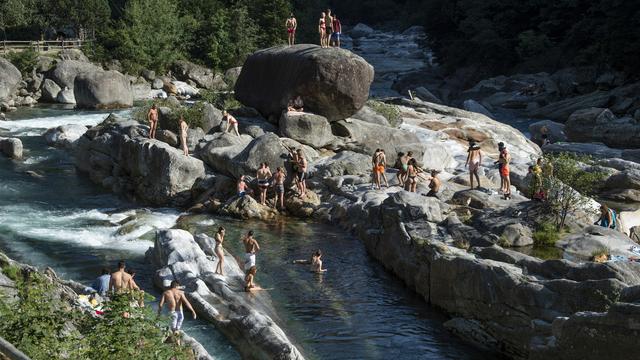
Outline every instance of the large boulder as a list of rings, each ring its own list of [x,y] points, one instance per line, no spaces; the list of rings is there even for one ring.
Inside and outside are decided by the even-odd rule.
[[[18,160],[22,158],[23,154],[23,146],[21,140],[16,138],[4,138],[0,137],[0,153],[1,153],[10,158]]]
[[[55,82],[62,88],[74,89],[75,78],[80,74],[91,73],[102,71],[101,68],[91,63],[75,60],[64,60],[57,62],[55,69],[49,73],[49,78]]]
[[[203,109],[203,116],[201,125],[205,133],[207,133],[213,129],[217,129],[217,127],[221,125],[223,115],[221,110],[217,109],[213,104],[205,103]]]
[[[278,119],[282,111],[286,109],[289,101],[298,95],[302,98],[306,110],[325,117],[331,121],[348,118],[362,108],[368,98],[370,86],[373,80],[374,70],[364,59],[347,50],[332,48],[324,49],[315,45],[297,45],[293,46],[280,46],[258,51],[247,59],[235,86],[235,96],[239,101],[260,111],[265,117],[274,116]]]
[[[78,107],[101,109],[107,109],[129,107],[133,106],[133,94],[131,85],[127,80],[125,76],[115,71],[95,71],[97,72],[81,73],[75,78],[74,85],[74,94]]]
[[[41,94],[40,101],[45,102],[56,102],[57,97],[61,90],[60,86],[57,85],[53,80],[49,79],[44,79],[41,90]]]
[[[17,88],[22,78],[20,71],[6,59],[0,57],[0,100],[7,99]]]
[[[70,89],[65,87],[65,89],[61,90],[56,97],[56,102],[63,104],[76,104],[75,96],[74,93],[73,89]]]
[[[615,115],[608,109],[602,108],[589,108],[574,112],[569,118],[565,125],[565,132],[569,140],[575,142],[601,142],[611,147],[618,148],[636,148],[640,147],[640,125],[634,120],[630,118],[617,119]]]
[[[284,112],[280,118],[279,129],[282,136],[290,138],[315,148],[320,148],[325,146],[331,142],[334,138],[329,121],[325,118],[321,116],[309,113],[289,112]]]
[[[631,247],[637,245],[630,238],[623,233],[615,230],[601,227],[596,225],[586,227],[582,232],[568,236],[558,241],[556,245],[572,255],[587,259],[591,257],[594,253],[605,250],[615,255],[628,256],[638,256],[629,250]]]
[[[250,196],[243,196],[241,197],[235,197],[227,201],[218,211],[222,215],[230,216],[242,219],[254,219],[267,221],[276,219],[279,215],[277,210],[268,206],[262,205]]]
[[[215,73],[210,69],[190,62],[185,60],[179,60],[174,63],[172,67],[174,75],[180,80],[185,81],[191,80],[199,87],[212,90],[220,90],[226,88],[226,84],[221,74]]]
[[[77,124],[70,124],[66,125],[62,125],[55,128],[51,128],[47,130],[44,134],[45,140],[47,144],[56,147],[68,148],[72,148],[75,144],[87,131],[87,127],[83,125]]]
[[[603,196],[613,200],[622,201],[640,202],[640,170],[632,169],[626,169],[609,177],[601,190]]]
[[[331,177],[349,175],[366,175],[370,173],[371,169],[371,156],[366,155],[350,151],[342,151],[331,157],[322,158],[312,164],[319,176],[322,177]]]

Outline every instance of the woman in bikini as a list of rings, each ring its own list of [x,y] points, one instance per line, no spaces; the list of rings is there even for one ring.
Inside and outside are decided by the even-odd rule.
[[[480,180],[478,172],[482,159],[482,155],[480,151],[480,147],[474,142],[472,140],[469,144],[468,153],[467,159],[465,164],[468,168],[470,173],[470,186],[472,190],[474,187],[474,176],[477,181],[477,188],[480,188]]]
[[[258,186],[260,190],[260,202],[262,205],[266,205],[267,190],[270,184],[270,180],[272,176],[272,174],[269,168],[267,163],[261,163],[260,168],[257,172],[257,178]]]
[[[416,192],[417,186],[417,182],[418,170],[417,161],[413,158],[411,158],[408,163],[407,176],[407,180],[405,184],[405,190],[412,192]]]
[[[322,48],[328,47],[326,45],[326,14],[322,11],[321,17],[319,21],[319,25],[318,29],[320,36],[320,44]]]
[[[219,228],[214,237],[215,239],[215,245],[214,252],[218,258],[218,263],[215,270],[215,274],[224,275],[223,271],[224,263],[224,253],[223,249],[222,244],[224,240],[225,230],[223,227],[219,227]]]
[[[225,110],[223,113],[223,120],[227,120],[227,125],[225,131],[225,133],[230,132],[228,131],[233,130],[237,136],[239,136],[238,123],[237,119],[230,114]]]
[[[498,149],[500,154],[497,162],[501,178],[501,190],[504,195],[504,199],[506,200],[511,198],[510,183],[510,173],[509,164],[511,160],[511,157],[505,146],[503,142],[498,143]]]
[[[294,45],[295,43],[295,34],[297,27],[297,21],[292,12],[286,22],[286,26],[288,35],[288,42],[290,46]]]

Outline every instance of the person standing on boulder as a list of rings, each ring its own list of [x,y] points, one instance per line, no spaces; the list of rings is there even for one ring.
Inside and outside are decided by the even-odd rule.
[[[301,149],[297,149],[297,156],[298,164],[297,162],[298,174],[298,185],[300,193],[299,196],[303,198],[306,194],[306,188],[307,166],[307,161],[304,156]]]
[[[276,172],[273,177],[274,184],[276,196],[274,207],[278,209],[278,203],[280,208],[280,209],[284,209],[284,195],[285,191],[284,182],[286,176],[282,168],[277,166]]]
[[[340,48],[341,46],[340,42],[341,30],[341,24],[339,19],[338,19],[336,14],[333,14],[333,19],[332,24],[333,33],[330,40],[330,45],[333,44],[333,46]]]
[[[261,163],[256,175],[258,186],[260,190],[260,205],[266,205],[267,190],[268,190],[270,184],[270,180],[272,176],[272,174],[269,168],[267,162]]]
[[[149,110],[147,116],[150,126],[149,138],[154,139],[155,139],[158,122],[158,110],[156,104],[153,104]]]
[[[406,191],[415,192],[417,191],[417,178],[419,169],[417,163],[417,161],[413,158],[411,158],[408,163],[407,178],[407,180],[405,185],[405,189]]]
[[[321,19],[320,17],[318,29],[320,37],[320,44],[322,48],[328,47],[328,45],[326,41],[326,15],[323,11],[321,14]]]
[[[285,25],[287,29],[289,46],[295,45],[295,35],[297,28],[297,21],[292,12],[287,20]]]
[[[330,47],[330,39],[332,38],[333,30],[333,18],[331,14],[331,9],[327,9],[326,24],[326,30],[325,37],[326,47]]]
[[[224,227],[219,227],[218,230],[214,236],[215,241],[215,245],[214,252],[218,260],[214,273],[224,276],[224,271],[223,273],[224,265],[224,250],[222,245],[224,241],[225,231]]]
[[[257,241],[253,236],[254,235],[253,231],[249,231],[245,237],[242,240],[245,247],[245,258],[244,269],[247,270],[252,267],[256,266],[256,253],[261,249]]]
[[[468,150],[468,154],[465,166],[467,166],[469,170],[470,178],[470,188],[473,189],[474,187],[474,176],[477,181],[477,188],[479,189],[481,184],[478,172],[482,161],[482,155],[479,147],[474,141],[470,141]]]
[[[162,309],[166,301],[172,318],[171,330],[175,333],[181,329],[184,318],[183,311],[183,304],[192,314],[195,320],[197,316],[193,308],[182,290],[178,289],[179,283],[175,280],[171,282],[170,288],[163,293],[158,308],[158,316],[162,311]]]
[[[498,165],[501,178],[501,191],[503,192],[505,200],[511,198],[510,183],[510,173],[509,164],[511,160],[511,157],[506,147],[502,141],[498,145],[499,154],[499,158],[496,162]]]
[[[230,129],[234,131],[237,136],[241,136],[239,134],[238,127],[238,123],[237,119],[230,114],[225,110],[223,113],[223,120],[227,120],[227,125],[225,130],[225,134],[226,133],[230,131]]]
[[[187,143],[188,124],[185,121],[183,116],[180,116],[179,124],[180,134],[181,144],[183,152],[185,156],[189,156],[189,153]]]

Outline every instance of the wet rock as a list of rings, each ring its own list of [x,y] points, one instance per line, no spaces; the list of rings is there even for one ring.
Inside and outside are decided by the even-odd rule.
[[[274,116],[278,119],[290,100],[296,96],[300,96],[304,102],[305,110],[323,116],[332,121],[348,118],[362,108],[368,98],[369,88],[373,79],[373,67],[360,57],[346,50],[335,48],[324,49],[314,45],[297,45],[276,47],[257,51],[247,59],[235,86],[235,96],[241,102],[258,110],[264,117]]]
[[[322,148],[331,142],[334,137],[331,130],[331,126],[328,120],[321,116],[309,113],[288,112],[284,112],[280,118],[279,129],[281,135],[292,139],[315,148]]]
[[[274,209],[270,207],[262,205],[250,196],[246,194],[246,196],[230,198],[218,211],[219,214],[244,219],[254,219],[266,221],[273,220],[279,217],[279,213]]]
[[[49,129],[43,135],[48,145],[56,147],[60,147],[70,149],[74,147],[79,138],[83,136],[87,130],[87,126],[76,124],[71,124],[67,125],[64,125]]]
[[[76,101],[73,90],[65,87],[64,89],[59,92],[56,98],[56,102],[63,104],[76,104]]]
[[[6,156],[12,159],[16,159],[17,160],[22,159],[23,153],[23,145],[21,140],[17,138],[8,138],[0,137],[0,151]]]

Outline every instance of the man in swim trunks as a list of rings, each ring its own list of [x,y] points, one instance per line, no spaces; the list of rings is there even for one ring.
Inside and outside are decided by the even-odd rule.
[[[373,156],[372,161],[373,167],[374,181],[377,188],[379,191],[381,188],[381,177],[384,178],[385,184],[388,188],[388,182],[386,178],[385,169],[386,161],[386,157],[383,149],[377,149]]]
[[[467,159],[465,165],[469,168],[470,178],[470,188],[473,189],[474,187],[474,176],[477,181],[477,188],[480,189],[480,180],[478,172],[480,165],[482,161],[482,155],[479,146],[473,141],[469,142],[468,154]]]
[[[246,195],[246,193],[252,193],[252,191],[248,186],[245,181],[245,176],[243,175],[242,174],[238,181],[237,186],[237,194],[240,198]]]
[[[270,184],[270,180],[272,176],[272,174],[267,164],[268,163],[261,163],[256,175],[257,180],[260,191],[260,201],[261,205],[266,205],[267,190]]]
[[[298,185],[300,193],[299,196],[303,198],[306,194],[306,188],[307,166],[307,161],[304,156],[301,149],[297,149],[296,154],[297,152],[297,161],[298,159],[297,165],[298,171],[297,175],[298,179]]]
[[[245,247],[245,260],[244,269],[247,270],[256,265],[256,253],[261,249],[257,241],[253,236],[253,231],[249,231],[243,239],[243,243]]]
[[[333,14],[333,20],[332,25],[333,33],[330,40],[330,46],[331,44],[336,47],[340,47],[341,25],[340,21],[338,19],[336,14]]]
[[[331,14],[331,9],[327,9],[327,11],[325,21],[326,29],[325,31],[326,47],[330,47],[330,40],[332,36],[333,30],[333,18]]]
[[[291,46],[295,44],[295,33],[297,29],[297,21],[293,14],[294,13],[291,13],[285,24],[287,30],[288,36],[288,40],[289,46]]]
[[[223,113],[223,121],[225,120],[227,121],[227,125],[225,131],[225,133],[230,132],[228,131],[233,130],[238,137],[239,135],[238,127],[238,123],[237,119],[230,114],[225,110]]]
[[[281,167],[277,167],[276,172],[273,177],[274,184],[275,188],[276,196],[274,207],[277,208],[279,203],[280,209],[284,209],[284,196],[285,190],[284,186],[285,174]]]
[[[147,116],[150,126],[149,138],[155,139],[158,121],[158,112],[156,104],[153,104],[149,110]]]
[[[131,280],[131,276],[125,270],[126,265],[124,260],[121,260],[118,264],[118,271],[111,274],[109,286],[109,292],[117,293],[122,292],[128,289]]]
[[[160,314],[165,303],[167,303],[172,319],[171,331],[178,332],[181,328],[184,319],[183,308],[183,304],[192,314],[194,319],[196,319],[197,315],[185,295],[183,291],[178,289],[179,283],[175,280],[171,282],[170,288],[163,293],[158,308],[158,315]]]

